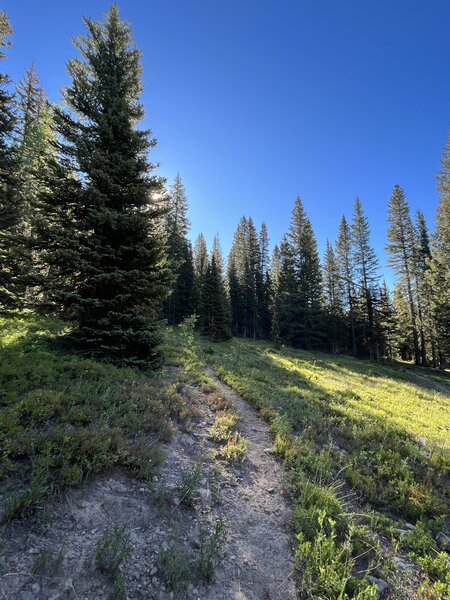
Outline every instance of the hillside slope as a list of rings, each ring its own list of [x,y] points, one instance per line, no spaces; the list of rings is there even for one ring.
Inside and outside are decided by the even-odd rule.
[[[210,345],[199,339],[195,347],[196,359],[211,365],[219,377],[259,410],[270,422],[275,435],[275,451],[284,461],[289,472],[291,496],[295,503],[293,527],[298,537],[297,553],[301,598],[370,598],[374,592],[366,583],[377,584],[380,591],[388,583],[383,595],[395,598],[450,598],[449,536],[450,494],[450,396],[441,392],[449,377],[422,370],[418,373],[400,364],[381,364],[285,348],[278,351],[266,343],[235,339],[227,343]],[[187,363],[188,358],[178,352],[172,359]],[[173,338],[171,348],[180,348]]]

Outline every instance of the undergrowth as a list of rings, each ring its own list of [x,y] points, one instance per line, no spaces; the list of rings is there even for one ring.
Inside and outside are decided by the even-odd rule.
[[[32,515],[39,509],[47,496],[79,483],[91,475],[113,465],[123,466],[136,476],[148,478],[163,458],[159,442],[168,440],[171,433],[168,421],[170,414],[179,414],[182,408],[176,393],[172,391],[167,378],[129,368],[120,368],[64,352],[55,342],[69,327],[58,319],[39,317],[29,312],[0,317],[0,462],[0,483],[3,489],[3,513],[0,518],[7,519]]]
[[[286,464],[294,507],[292,527],[297,537],[296,557],[298,568],[300,597],[304,599],[343,600],[353,598],[364,600],[377,596],[377,586],[369,576],[388,580],[387,597],[406,600],[415,597],[431,600],[450,598],[449,587],[450,559],[448,552],[437,551],[435,540],[437,532],[449,533],[450,497],[450,440],[447,429],[450,422],[450,404],[447,396],[433,388],[434,372],[425,386],[413,374],[398,366],[283,348],[277,351],[268,343],[236,339],[212,346],[190,333],[189,343],[183,343],[187,334],[172,330],[166,343],[169,361],[182,366],[191,382],[215,393],[203,370],[206,364],[211,365],[218,376],[255,407],[270,424],[275,438],[274,451]],[[396,555],[414,563],[417,577],[412,581],[406,572],[400,572],[392,558]],[[215,437],[228,436],[225,420],[212,430]],[[408,522],[411,534],[397,536]],[[440,374],[439,379],[450,383],[450,377]]]

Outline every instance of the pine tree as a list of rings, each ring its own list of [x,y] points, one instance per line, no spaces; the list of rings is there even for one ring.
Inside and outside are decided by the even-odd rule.
[[[259,285],[257,302],[258,308],[258,317],[259,329],[257,333],[258,338],[269,339],[272,325],[271,304],[272,288],[269,270],[269,239],[266,224],[262,222],[259,234],[259,247],[260,269],[258,280]]]
[[[193,253],[193,263],[194,279],[192,300],[194,312],[199,316],[201,311],[202,293],[209,264],[208,250],[203,233],[200,233],[195,242]]]
[[[14,239],[20,227],[22,212],[21,207],[17,205],[17,196],[15,192],[16,182],[14,177],[15,165],[15,156],[12,145],[16,119],[14,113],[13,98],[8,89],[11,79],[5,74],[0,72],[0,307],[15,305],[17,299],[14,290],[13,280],[15,275],[15,254],[16,244]],[[9,38],[13,33],[8,17],[5,12],[0,11],[0,60],[6,59],[6,53],[2,50],[9,48],[10,44]]]
[[[289,329],[289,337],[293,345],[309,348],[319,348],[323,343],[322,279],[320,261],[316,241],[311,224],[305,212],[301,200],[297,196],[292,213],[288,237],[289,255],[288,265],[292,261],[294,283],[292,305],[287,312],[290,316],[290,320],[282,323],[280,313],[280,330],[283,338],[283,330]],[[293,278],[290,273],[288,279]]]
[[[338,238],[336,242],[336,255],[340,277],[342,282],[344,293],[344,298],[343,305],[348,317],[352,354],[356,357],[358,352],[357,345],[357,337],[355,307],[355,301],[356,295],[354,283],[354,268],[352,259],[353,253],[351,229],[347,222],[345,216],[343,216],[340,223]]]
[[[33,63],[26,73],[24,80],[19,82],[16,89],[16,107],[18,122],[18,128],[15,142],[16,156],[16,203],[21,209],[20,231],[15,235],[16,247],[14,252],[16,256],[18,289],[26,289],[26,302],[36,300],[37,288],[29,287],[38,284],[37,271],[41,259],[34,246],[34,225],[40,209],[40,199],[42,194],[52,192],[47,187],[47,182],[50,176],[52,164],[56,157],[56,136],[51,109],[36,73]]]
[[[438,190],[440,194],[436,218],[436,228],[431,251],[432,257],[429,263],[429,269],[426,274],[427,280],[433,292],[430,304],[433,322],[435,326],[438,346],[437,353],[437,362],[440,367],[446,367],[450,353],[450,272],[449,268],[450,260],[450,135],[442,158],[442,168],[438,175]]]
[[[274,245],[270,266],[269,277],[271,287],[270,292],[270,304],[271,324],[270,337],[278,347],[280,343],[280,332],[278,308],[279,300],[279,286],[281,267],[281,254],[278,245]]]
[[[168,271],[159,226],[161,215],[159,199],[164,195],[163,179],[151,174],[155,165],[148,162],[147,151],[156,144],[147,131],[137,129],[136,125],[143,117],[143,108],[139,100],[142,91],[140,53],[134,46],[129,25],[120,19],[117,5],[112,5],[104,20],[97,23],[85,18],[87,33],[74,41],[82,57],[68,61],[68,71],[72,81],[62,94],[68,110],[56,109],[55,117],[60,143],[61,161],[53,173],[55,193],[44,195],[46,218],[39,223],[41,239],[47,249],[46,260],[57,273],[62,290],[51,287],[49,293],[75,320],[76,326],[70,338],[79,350],[119,363],[146,367],[158,361],[157,346],[160,340],[159,326],[160,310],[167,293]]]
[[[410,213],[403,189],[395,184],[388,206],[388,243],[385,248],[389,254],[388,262],[394,269],[398,277],[399,284],[403,286],[408,302],[413,340],[415,364],[421,364],[421,356],[419,346],[417,307],[416,284],[414,277],[415,271],[415,238],[413,224],[410,217]]]
[[[176,325],[194,312],[193,301],[194,272],[192,258],[192,249],[187,237],[190,224],[187,216],[188,204],[185,189],[179,174],[178,173],[170,190],[168,201],[169,207],[166,219],[165,229],[167,236],[167,244],[172,280],[171,290],[166,303],[166,317],[170,325]]]
[[[375,317],[374,294],[379,278],[378,271],[379,267],[376,255],[370,243],[370,229],[368,220],[363,211],[361,201],[356,197],[354,208],[352,227],[352,259],[355,271],[355,282],[358,295],[356,309],[359,309],[363,332],[361,341],[362,345],[361,351],[368,351],[371,358],[379,358],[379,349],[375,335],[374,324]]]
[[[217,250],[212,252],[205,276],[202,292],[202,299],[200,317],[200,323],[201,333],[212,341],[224,341],[231,337],[230,333],[223,274],[220,263],[217,259]]]
[[[332,246],[327,239],[326,248],[323,264],[324,300],[324,304],[326,315],[326,329],[329,340],[329,346],[332,352],[336,353],[340,351],[342,347],[342,343],[344,323],[343,305],[342,301],[343,295],[342,282],[336,257]]]

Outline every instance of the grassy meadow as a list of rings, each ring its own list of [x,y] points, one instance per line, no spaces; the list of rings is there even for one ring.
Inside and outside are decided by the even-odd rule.
[[[377,597],[377,580],[384,579],[388,585],[385,598],[438,600],[450,598],[450,548],[445,547],[445,535],[450,535],[450,393],[450,376],[398,363],[386,364],[284,348],[276,349],[269,343],[238,339],[212,345],[193,334],[193,321],[168,332],[163,349],[166,364],[182,366],[182,379],[208,389],[210,401],[228,410],[203,369],[209,364],[219,377],[256,408],[269,423],[274,435],[273,451],[286,465],[287,490],[293,505],[292,529],[300,599],[326,600],[365,599]],[[3,521],[35,514],[45,506],[45,498],[85,481],[93,474],[118,465],[147,480],[164,458],[158,443],[170,439],[170,417],[179,417],[186,409],[170,370],[153,373],[117,367],[66,352],[59,342],[68,326],[59,320],[26,313],[0,317],[0,507]],[[232,415],[225,412],[210,434],[220,439],[233,428]],[[245,448],[233,448],[245,460]]]
[[[65,352],[57,339],[67,331],[68,326],[59,320],[25,313],[0,317],[0,517],[6,520],[32,514],[41,507],[46,496],[60,492],[69,486],[80,484],[91,475],[112,466],[119,465],[140,476],[148,477],[164,458],[158,443],[170,438],[169,415],[179,413],[180,407],[172,385],[158,374],[151,376],[135,369],[122,369]]]
[[[292,527],[295,535],[300,597],[320,599],[376,598],[375,578],[388,581],[388,598],[450,598],[450,556],[435,542],[439,532],[449,533],[450,499],[450,396],[441,391],[450,378],[446,373],[433,373],[399,364],[377,363],[286,348],[277,350],[269,343],[236,339],[226,343],[212,345],[198,339],[190,354],[174,332],[167,348],[171,360],[198,374],[200,364],[210,364],[223,380],[260,411],[271,424],[275,437],[274,451],[285,461],[294,511]],[[439,389],[434,389],[434,381],[439,381]]]

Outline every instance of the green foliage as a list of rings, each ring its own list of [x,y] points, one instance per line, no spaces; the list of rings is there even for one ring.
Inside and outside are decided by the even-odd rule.
[[[164,580],[166,584],[174,593],[178,593],[184,591],[192,580],[196,572],[196,567],[195,562],[192,556],[186,552],[182,546],[175,542],[169,548],[160,550],[158,554],[158,563],[163,575]]]
[[[33,573],[37,575],[43,575],[53,577],[57,574],[65,558],[66,550],[65,544],[62,544],[58,549],[51,547],[43,547],[36,556],[33,565]]]
[[[95,561],[97,568],[104,574],[117,581],[122,566],[124,562],[132,553],[132,547],[130,539],[130,534],[124,526],[115,526],[114,530],[111,534],[99,539],[96,546]],[[120,597],[123,581],[119,578],[118,584],[116,584],[116,592]]]
[[[266,343],[236,339],[231,342],[216,345],[213,354],[203,354],[206,344],[196,339],[196,349],[200,370],[201,360],[209,363],[220,377],[245,399],[253,404],[270,423],[275,436],[274,451],[284,460],[289,476],[289,485],[294,503],[293,530],[300,535],[298,559],[301,563],[300,576],[304,573],[304,598],[373,598],[374,588],[365,581],[365,575],[373,574],[389,580],[394,597],[403,598],[401,588],[387,566],[380,573],[380,565],[387,562],[378,535],[395,539],[395,529],[402,525],[393,523],[393,518],[416,522],[416,529],[398,539],[397,545],[410,553],[413,561],[433,557],[435,545],[433,538],[450,506],[448,479],[450,471],[449,438],[441,425],[449,420],[449,409],[446,395],[434,392],[433,383],[438,374],[421,371],[421,379],[395,366],[286,348],[276,351]],[[428,572],[427,593],[434,599],[446,581]],[[357,498],[364,508],[355,512],[352,506]],[[441,373],[439,385],[447,384],[448,375]]]
[[[48,339],[63,334],[68,325],[56,319],[38,317],[29,313],[0,318],[0,377],[3,383],[0,393],[0,479],[7,477],[20,488],[6,500],[4,519],[35,513],[49,493],[60,491],[111,465],[122,465],[138,476],[148,477],[164,457],[157,441],[170,438],[169,415],[179,413],[181,406],[177,396],[171,393],[166,381],[159,377],[151,378],[134,369],[122,369],[60,352],[49,344]]]
[[[211,580],[223,553],[223,546],[225,543],[227,535],[227,530],[222,520],[217,520],[211,533],[204,529],[200,531],[199,539],[200,545],[200,550],[199,569],[202,574],[207,580]]]
[[[95,22],[85,18],[87,33],[74,41],[81,57],[69,61],[67,66],[71,81],[63,92],[65,109],[55,108],[55,120],[60,142],[60,155],[53,165],[48,188],[41,196],[42,214],[36,225],[36,247],[43,250],[44,269],[42,273],[47,294],[54,304],[69,313],[76,325],[69,337],[74,346],[85,354],[123,365],[145,368],[158,363],[157,347],[161,339],[159,316],[167,291],[169,276],[160,221],[165,211],[161,199],[165,195],[162,178],[152,174],[155,165],[148,162],[147,151],[156,144],[149,131],[136,128],[145,114],[139,99],[142,91],[140,53],[134,46],[130,25],[120,19],[118,5],[112,4],[103,21]]]
[[[177,486],[178,493],[181,504],[189,508],[194,508],[198,489],[201,477],[201,467],[197,464],[187,473],[183,475]]]

